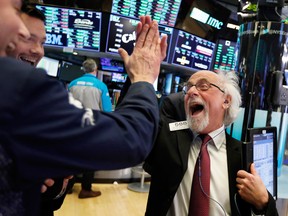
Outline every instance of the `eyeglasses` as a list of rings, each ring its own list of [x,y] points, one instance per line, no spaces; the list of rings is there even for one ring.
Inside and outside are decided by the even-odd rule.
[[[184,94],[188,94],[187,93],[190,89],[190,87],[191,89],[194,85],[198,91],[206,91],[212,87],[213,86],[220,90],[223,93],[225,93],[224,90],[223,90],[218,86],[214,84],[209,82],[205,79],[203,79],[199,80],[196,84],[189,83],[189,82],[181,84],[182,88],[183,87],[182,91],[183,89]]]

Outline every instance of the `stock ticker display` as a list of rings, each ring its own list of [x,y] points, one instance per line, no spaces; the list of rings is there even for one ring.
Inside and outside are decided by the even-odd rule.
[[[106,48],[106,52],[118,54],[118,50],[120,47],[123,48],[130,54],[132,53],[136,40],[136,27],[139,21],[139,19],[134,19],[130,18],[111,14],[109,23],[107,39]],[[171,40],[173,32],[173,28],[166,26],[159,25],[159,31],[160,35],[166,34],[167,36],[168,49],[166,50],[169,50]],[[169,55],[169,53],[167,53],[167,55],[165,59],[164,58],[164,62],[166,61]]]
[[[152,20],[156,20],[161,25],[165,25],[170,26],[174,28],[177,17],[181,2],[181,0],[148,0],[150,1],[144,0],[113,0],[111,12],[112,13],[133,18],[139,18],[139,16],[146,15],[150,15],[152,19]]]
[[[130,54],[132,53],[136,40],[136,27],[139,21],[138,19],[135,19],[117,16],[111,14],[109,23],[107,39],[106,44],[106,52],[114,53],[118,53],[118,50],[120,47],[124,49]]]
[[[235,57],[236,49],[236,42],[234,42],[227,40],[220,39],[218,42],[217,48],[215,54],[214,65],[213,63],[214,67],[213,69],[216,71],[221,70],[225,71],[229,71],[234,70],[235,66],[236,56]]]
[[[46,17],[45,27],[46,29],[46,36],[47,38],[45,44],[47,46],[54,46],[65,47],[73,49],[84,49],[96,51],[100,51],[101,22],[101,12],[96,12],[85,10],[71,9],[56,7],[37,5],[37,8],[41,10]]]
[[[175,44],[171,47],[175,47],[173,51],[172,58],[168,63],[198,70],[209,70],[212,61],[213,53],[215,47],[215,43],[201,38],[186,32],[179,30],[174,33],[178,32],[177,38]]]

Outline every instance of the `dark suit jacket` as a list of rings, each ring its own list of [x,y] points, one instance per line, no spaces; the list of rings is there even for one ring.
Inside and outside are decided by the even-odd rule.
[[[0,190],[0,215],[27,215],[31,216],[36,214],[39,205],[40,187],[44,179],[62,177],[87,171],[100,170],[119,169],[134,166],[142,162],[146,158],[152,147],[158,130],[159,114],[157,100],[153,86],[146,82],[138,82],[131,85],[121,104],[116,108],[115,112],[87,111],[76,107],[69,103],[67,92],[58,81],[48,77],[45,71],[31,67],[31,66],[9,58],[0,58],[1,71],[0,76]]]
[[[173,199],[178,188],[187,169],[188,156],[191,143],[193,139],[193,134],[190,129],[174,131],[169,131],[169,123],[174,122],[182,121],[186,120],[184,105],[184,96],[182,92],[170,95],[164,99],[160,113],[160,120],[158,136],[151,152],[145,162],[143,167],[151,176],[151,183],[146,212],[146,216],[165,216],[172,203]],[[233,216],[239,215],[234,202],[234,196],[237,192],[236,183],[236,179],[237,171],[241,169],[241,142],[226,134],[227,148],[227,155],[229,182],[230,198],[231,211]],[[242,216],[246,216],[249,215],[250,208],[249,204],[245,203],[238,194],[237,199],[237,203]],[[269,205],[266,212],[266,215],[278,215],[273,197],[270,195]]]

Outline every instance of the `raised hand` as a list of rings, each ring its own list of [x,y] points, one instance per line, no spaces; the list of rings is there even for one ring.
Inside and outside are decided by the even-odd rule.
[[[119,53],[123,60],[128,74],[130,78],[132,83],[140,81],[144,81],[148,82],[152,84],[158,76],[160,71],[160,65],[162,61],[166,56],[167,44],[167,36],[164,36],[160,39],[157,21],[151,21],[148,15],[144,17],[140,18],[140,21],[137,26],[137,34],[138,36],[133,52],[129,57],[128,53],[124,49],[120,48]]]

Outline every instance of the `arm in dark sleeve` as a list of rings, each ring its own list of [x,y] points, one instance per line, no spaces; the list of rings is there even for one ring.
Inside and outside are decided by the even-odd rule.
[[[278,212],[276,206],[276,202],[273,197],[270,193],[268,190],[268,192],[269,198],[268,203],[265,209],[260,211],[254,208],[252,208],[253,213],[256,215],[274,216],[278,216]]]
[[[276,206],[276,202],[271,194],[268,191],[269,196],[268,205],[266,211],[265,216],[278,216],[278,212]]]
[[[131,85],[124,99],[114,112],[110,113],[80,109],[68,103],[67,93],[57,81],[49,79],[35,68],[27,76],[25,83],[19,83],[17,104],[12,106],[14,118],[10,123],[9,127],[11,136],[5,141],[10,142],[9,147],[18,162],[16,167],[23,177],[27,179],[66,176],[86,170],[117,169],[133,166],[143,161],[151,150],[153,142],[157,132],[159,115],[157,101],[153,86],[145,82],[138,82]]]

